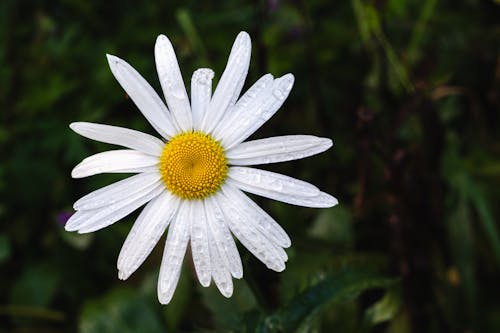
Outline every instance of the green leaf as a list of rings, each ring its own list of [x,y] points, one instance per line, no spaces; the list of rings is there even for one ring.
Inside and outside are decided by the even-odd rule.
[[[101,298],[89,301],[84,305],[79,324],[79,332],[84,333],[105,332],[109,333],[146,332],[164,332],[165,328],[154,308],[151,303],[147,301],[136,291],[124,288],[116,288]]]
[[[48,306],[51,302],[56,292],[59,280],[59,274],[47,264],[39,264],[37,265],[29,266],[21,275],[16,282],[11,292],[10,299],[11,304],[18,305],[27,305]]]
[[[382,299],[377,302],[366,311],[365,318],[371,325],[375,325],[393,319],[400,309],[402,300],[397,288],[390,288],[386,293]]]
[[[409,62],[410,66],[416,63],[420,59],[422,52],[422,41],[426,36],[426,30],[427,24],[434,12],[436,6],[437,0],[424,0],[419,17],[417,21],[414,26],[407,52]]]
[[[71,246],[79,250],[83,250],[87,249],[95,238],[95,234],[91,233],[85,234],[80,234],[76,233],[68,232],[62,228],[59,228],[58,232],[63,241],[67,243]]]
[[[193,48],[195,53],[199,58],[199,60],[205,63],[207,62],[206,53],[205,48],[193,21],[192,16],[190,12],[187,8],[182,8],[176,11],[176,17],[179,24],[182,28]]]
[[[484,192],[481,187],[474,183],[469,184],[469,199],[472,203],[478,214],[483,228],[486,235],[487,236],[493,250],[498,265],[500,265],[500,238],[492,212]]]
[[[318,215],[311,229],[309,229],[309,235],[314,238],[333,244],[342,248],[348,249],[352,247],[353,241],[353,234],[351,222],[352,217],[350,211],[342,207],[336,207],[322,210]]]
[[[191,273],[184,264],[174,296],[168,306],[162,307],[163,313],[167,326],[170,331],[177,332],[179,329],[179,325],[184,317],[189,314],[189,308],[192,298],[193,281],[191,275]],[[152,273],[153,279],[150,280],[149,286],[154,289],[154,293],[148,293],[147,296],[154,301],[157,297],[157,280],[158,272]]]
[[[300,328],[301,324],[315,316],[325,305],[349,301],[355,299],[358,295],[367,290],[392,286],[396,283],[397,279],[387,278],[382,276],[372,270],[361,267],[347,267],[337,272],[333,273],[317,284],[307,289],[296,297],[285,307],[274,314],[264,318],[259,327],[258,332],[293,332]]]
[[[214,284],[208,288],[200,287],[200,291],[203,296],[203,302],[205,305],[211,312],[215,322],[216,327],[229,329],[238,331],[243,320],[243,314],[247,312],[247,319],[259,314],[257,313],[250,314],[250,310],[256,307],[257,303],[253,294],[248,285],[246,280],[233,280],[234,286],[234,295],[230,298],[226,298],[220,294]]]

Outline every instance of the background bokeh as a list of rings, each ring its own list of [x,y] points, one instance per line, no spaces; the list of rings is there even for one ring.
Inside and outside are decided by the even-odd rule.
[[[500,332],[500,240],[498,230],[500,187],[499,101],[500,97],[500,2],[493,0],[452,1],[423,0],[167,1],[88,1],[84,0],[30,1],[2,0],[0,10],[0,332],[415,332]],[[252,137],[256,138],[299,133],[334,138],[334,147],[326,153],[304,160],[263,167],[312,182],[339,199],[339,206],[323,210],[298,207],[253,197],[288,231],[292,239],[287,268],[282,274],[269,271],[243,248],[244,279],[236,281],[233,298],[224,299],[214,287],[202,288],[196,280],[191,259],[185,261],[180,283],[170,306],[161,306],[156,299],[156,282],[161,258],[163,239],[141,268],[127,282],[117,280],[116,258],[137,213],[96,234],[80,235],[65,232],[63,228],[76,198],[124,176],[101,175],[79,180],[70,179],[70,169],[86,156],[111,148],[73,134],[67,126],[71,121],[90,121],[123,126],[154,133],[110,73],[104,54],[116,54],[130,63],[160,92],[152,53],[156,36],[163,32],[173,41],[186,84],[197,67],[213,67],[217,78],[223,70],[233,40],[240,30],[249,31],[253,42],[252,62],[245,88],[267,71],[279,76],[291,71],[297,79],[293,91],[281,110]]]

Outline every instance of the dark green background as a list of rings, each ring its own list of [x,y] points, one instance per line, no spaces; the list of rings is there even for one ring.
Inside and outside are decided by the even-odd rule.
[[[493,0],[439,1],[435,0],[267,1],[88,1],[84,0],[32,1],[2,0],[0,10],[0,332],[388,332],[500,332],[500,242],[498,232],[500,181],[499,106],[500,96],[500,3]],[[118,253],[136,214],[94,234],[80,235],[64,232],[63,221],[77,198],[122,176],[101,175],[81,180],[70,179],[70,169],[84,157],[111,148],[73,134],[67,126],[71,121],[93,121],[153,132],[114,79],[108,67],[104,53],[112,53],[130,62],[160,92],[152,53],[156,36],[164,32],[174,44],[186,83],[190,81],[191,73],[198,67],[213,67],[217,78],[223,70],[233,40],[241,29],[249,32],[253,41],[252,60],[246,87],[267,71],[279,76],[291,71],[296,77],[295,87],[284,106],[254,137],[294,134],[308,134],[334,138],[333,150],[305,160],[265,166],[270,169],[312,182],[339,199],[339,206],[323,210],[296,207],[259,198],[254,198],[288,231],[292,239],[287,270],[279,274],[268,270],[242,247],[244,279],[235,282],[235,295],[228,301],[214,287],[202,288],[196,280],[191,260],[186,260],[181,280],[171,305],[161,306],[156,299],[156,282],[162,250],[163,240],[143,266],[126,282],[118,281],[116,267]]]

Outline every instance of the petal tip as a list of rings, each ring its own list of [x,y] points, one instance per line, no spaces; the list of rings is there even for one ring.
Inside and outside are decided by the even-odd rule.
[[[233,288],[227,288],[229,289],[221,290],[220,289],[221,294],[226,298],[231,298],[231,297],[233,293]]]
[[[76,231],[76,229],[74,228],[75,227],[70,224],[72,223],[67,222],[64,227],[65,231],[70,232]]]
[[[210,286],[210,284],[211,280],[209,279],[202,279],[204,280],[200,280],[200,284],[204,287],[205,287],[205,288]]]
[[[338,200],[334,197],[326,193],[323,193],[323,196],[325,200],[325,208],[330,208],[335,206],[338,205]]]
[[[160,40],[165,39],[169,39],[165,36],[167,35],[161,34],[160,33],[157,37],[156,41],[158,42]]]
[[[290,84],[288,85],[293,85],[295,80],[295,78],[293,74],[292,73],[288,73],[283,76],[282,75],[282,79],[288,82]]]
[[[166,35],[162,34],[161,34],[157,36],[155,47],[161,47],[167,45],[171,45],[171,43],[169,39]]]
[[[73,122],[69,124],[69,128],[75,132],[79,133],[77,131],[80,126],[81,126],[81,122]]]
[[[121,63],[123,61],[119,58],[115,56],[110,54],[106,54],[106,55],[110,68],[114,75],[116,75],[115,73],[117,72],[114,72],[120,68],[118,67]]]
[[[279,273],[284,271],[286,267],[285,263],[283,261],[282,264],[277,266],[272,267],[268,267],[272,270]]]
[[[120,280],[124,280],[129,279],[127,278],[131,275],[129,274],[123,270],[119,270],[118,273],[118,277]]]
[[[249,34],[245,31],[240,31],[238,34],[236,39],[239,40],[250,41],[250,39],[251,39]]]
[[[321,144],[324,148],[326,150],[330,149],[333,145],[334,144],[332,139],[328,138],[321,138]]]
[[[109,63],[114,62],[112,61],[116,62],[119,58],[115,56],[110,54],[106,54],[106,57]]]
[[[159,302],[163,305],[167,305],[171,301],[173,294],[171,293],[161,292],[159,288],[157,294]]]
[[[82,178],[82,175],[79,167],[77,165],[71,172],[71,177],[76,179],[78,178]]]

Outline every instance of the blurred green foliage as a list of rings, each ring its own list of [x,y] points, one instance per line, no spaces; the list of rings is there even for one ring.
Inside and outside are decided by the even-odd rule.
[[[494,0],[439,1],[435,0],[267,1],[92,1],[76,0],[38,1],[4,0],[0,4],[0,332],[388,332],[500,332],[500,240],[498,229],[500,186],[499,100],[500,96],[500,5]],[[339,198],[340,206],[325,210],[313,210],[255,198],[289,233],[292,239],[287,270],[280,274],[269,271],[242,248],[245,278],[235,282],[235,294],[227,300],[212,287],[204,289],[195,280],[191,261],[186,259],[180,283],[171,305],[161,307],[156,298],[156,282],[163,242],[127,283],[119,281],[114,267],[118,253],[136,214],[94,235],[67,234],[62,228],[74,201],[83,194],[120,178],[115,175],[102,175],[83,180],[70,180],[70,169],[86,156],[110,148],[72,134],[67,125],[73,121],[93,121],[153,132],[113,78],[106,63],[106,52],[125,58],[158,89],[152,49],[157,34],[168,34],[176,49],[186,83],[197,67],[210,67],[221,75],[232,41],[241,29],[249,32],[253,41],[252,61],[246,87],[267,71],[279,76],[291,71],[296,77],[295,87],[281,111],[257,133],[256,137],[302,133],[330,137],[336,142],[333,150],[307,160],[268,166],[272,169],[309,181]]]

